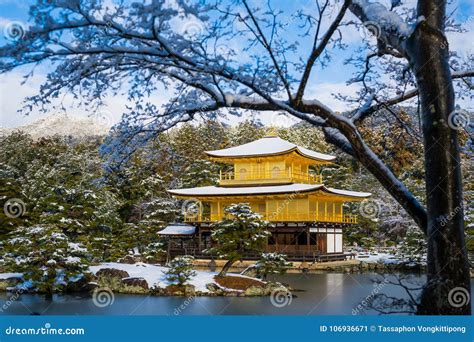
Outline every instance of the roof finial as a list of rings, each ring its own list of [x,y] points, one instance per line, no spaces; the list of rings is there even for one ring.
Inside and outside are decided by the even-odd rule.
[[[274,126],[269,126],[266,131],[266,133],[265,137],[276,137],[278,136],[276,127]]]

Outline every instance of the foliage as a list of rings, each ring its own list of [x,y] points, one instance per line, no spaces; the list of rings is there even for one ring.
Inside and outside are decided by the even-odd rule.
[[[25,280],[31,280],[34,288],[41,292],[50,293],[57,291],[63,290],[70,281],[74,281],[83,276],[87,270],[88,264],[88,258],[87,250],[81,243],[74,243],[64,234],[60,228],[54,225],[37,225],[29,227],[19,227],[11,233],[11,238],[5,241],[5,248],[6,252],[4,258],[6,268],[16,272],[22,272]]]
[[[165,189],[213,184],[217,178],[219,165],[207,161],[203,151],[232,146],[251,141],[268,133],[268,129],[254,122],[247,121],[238,125],[221,129],[215,122],[207,122],[197,125],[185,125],[162,135],[159,144],[150,144],[133,158],[120,172],[105,174],[102,168],[102,160],[97,151],[100,139],[74,140],[58,138],[44,138],[36,141],[24,133],[16,132],[4,137],[0,157],[1,206],[9,198],[20,198],[26,203],[26,214],[13,219],[0,212],[0,222],[4,240],[15,227],[42,224],[55,224],[73,242],[82,243],[88,250],[94,262],[115,261],[127,254],[139,252],[147,260],[158,260],[163,252],[162,242],[158,238],[156,232],[168,222],[179,220],[182,214],[179,202],[170,197]],[[350,204],[344,208],[345,212],[359,215],[359,224],[350,226],[344,230],[346,244],[355,244],[367,248],[379,245],[398,244],[413,221],[367,171],[348,157],[333,149],[323,141],[321,131],[307,125],[298,125],[292,128],[274,127],[273,132],[293,142],[318,151],[338,155],[337,165],[322,168],[324,182],[338,188],[372,192],[379,209],[375,217],[362,217],[359,203]],[[423,179],[423,167],[416,157],[414,162],[401,168],[400,175],[420,200],[424,198]],[[462,159],[466,188],[466,224],[470,227],[471,210],[469,205],[472,163],[466,153]],[[200,136],[199,149],[193,148],[196,138]],[[210,139],[216,126],[220,132]]]
[[[407,231],[405,236],[399,244],[396,251],[396,256],[401,260],[407,263],[412,263],[414,262],[419,263],[426,258],[426,251],[427,245],[426,240],[423,234],[417,226],[411,226]]]
[[[167,280],[171,282],[176,282],[180,285],[183,285],[193,277],[197,274],[193,269],[192,261],[195,259],[191,256],[176,256],[169,264],[169,269],[164,272]]]
[[[288,269],[292,266],[293,263],[287,262],[285,254],[276,253],[276,252],[270,253],[262,253],[260,259],[256,262],[255,266],[258,275],[260,275],[265,280],[269,274],[279,274],[281,275],[286,273]]]
[[[262,252],[270,234],[267,228],[269,223],[262,220],[261,215],[253,212],[248,203],[239,203],[230,205],[224,209],[226,218],[222,221],[218,222],[213,225],[212,237],[216,243],[216,246],[209,249],[209,252],[217,254],[220,258],[224,258],[228,260],[227,264],[224,267],[222,274],[226,272],[234,262],[242,258],[249,253],[257,253]]]

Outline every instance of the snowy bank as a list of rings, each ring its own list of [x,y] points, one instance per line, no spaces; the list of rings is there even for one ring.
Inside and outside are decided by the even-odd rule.
[[[22,278],[23,274],[21,273],[0,273],[0,280],[3,280],[15,278]]]
[[[131,264],[115,263],[110,263],[105,263],[95,266],[90,266],[91,272],[95,274],[100,270],[106,268],[110,268],[125,271],[129,274],[130,277],[143,278],[146,280],[150,288],[157,287],[164,288],[174,283],[167,281],[164,273],[168,268],[163,266],[159,266],[142,263]],[[189,282],[189,284],[195,286],[196,290],[202,292],[210,292],[206,287],[206,284],[215,283],[213,278],[218,273],[214,272],[200,271],[196,270],[196,274]]]
[[[365,262],[370,263],[381,263],[388,264],[399,263],[400,261],[393,254],[385,253],[357,253],[355,257],[356,260]]]

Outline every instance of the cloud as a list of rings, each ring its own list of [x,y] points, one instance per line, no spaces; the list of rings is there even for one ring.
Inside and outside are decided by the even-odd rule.
[[[83,117],[89,117],[95,114],[86,106],[78,107],[72,96],[68,95],[64,96],[61,101],[65,108],[65,110],[52,111],[48,113],[41,113],[36,107],[26,115],[16,112],[23,107],[23,102],[26,97],[38,94],[40,86],[45,80],[45,72],[41,72],[37,73],[30,79],[26,83],[22,84],[23,78],[26,72],[26,68],[20,68],[12,72],[0,76],[0,127],[9,128],[21,126],[25,125],[51,114],[65,113],[72,116]],[[105,98],[106,106],[100,111],[107,114],[107,123],[114,124],[119,122],[126,108],[129,103],[126,96],[110,96]],[[149,99],[159,106],[170,97],[165,91],[160,91]],[[56,98],[52,101],[59,101]],[[57,104],[60,102],[52,102]]]

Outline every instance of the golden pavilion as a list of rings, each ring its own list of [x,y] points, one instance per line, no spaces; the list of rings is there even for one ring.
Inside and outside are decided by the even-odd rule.
[[[233,203],[249,203],[253,210],[271,223],[270,230],[272,234],[268,240],[267,251],[275,251],[287,254],[291,260],[335,260],[347,257],[343,252],[343,228],[357,223],[357,217],[344,212],[344,203],[364,200],[370,193],[334,189],[326,186],[320,171],[322,166],[333,163],[336,157],[310,150],[294,144],[275,136],[268,136],[249,143],[225,149],[205,152],[211,160],[228,165],[231,171],[226,172],[220,171],[220,185],[191,188],[167,190],[175,197],[198,203],[198,209],[184,215],[185,224],[172,224],[159,233],[165,236],[182,238],[175,254],[184,253],[204,257],[202,251],[212,245],[212,223],[224,219],[224,208]]]

